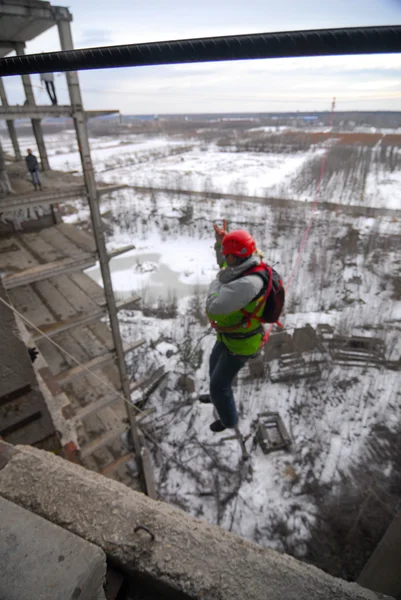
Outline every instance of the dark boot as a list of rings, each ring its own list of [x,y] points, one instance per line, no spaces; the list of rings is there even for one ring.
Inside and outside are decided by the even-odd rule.
[[[37,184],[34,184],[34,190],[37,191]]]
[[[209,394],[200,394],[198,398],[201,403],[205,403],[206,404],[211,403],[211,399]]]
[[[215,421],[210,425],[210,427],[211,431],[216,432],[221,432],[225,430],[226,428],[219,419]]]

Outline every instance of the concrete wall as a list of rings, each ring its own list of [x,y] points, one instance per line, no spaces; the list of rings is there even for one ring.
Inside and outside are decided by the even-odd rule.
[[[104,552],[98,547],[72,534],[66,530],[0,497],[0,598],[10,600],[104,600],[103,586],[106,570],[106,558]]]
[[[360,587],[334,578],[311,566],[272,551],[263,549],[221,529],[191,517],[167,504],[155,501],[120,484],[38,449],[27,447],[12,447],[0,441],[0,495],[64,528],[102,548],[108,557],[124,572],[147,583],[157,585],[163,590],[162,598],[205,600],[375,600],[385,597]]]
[[[43,396],[39,387],[26,345],[21,338],[19,330],[12,311],[0,301],[0,436],[9,442],[14,444],[19,443],[34,444],[50,437],[54,434],[54,428],[52,420]],[[0,297],[9,303],[9,300],[0,280]]]

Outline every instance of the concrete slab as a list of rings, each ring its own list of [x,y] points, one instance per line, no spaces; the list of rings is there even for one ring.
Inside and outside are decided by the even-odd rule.
[[[0,538],[2,542],[0,546],[0,597],[9,600],[55,600],[100,600],[103,581],[106,573],[106,558],[104,552],[98,547],[33,513],[28,511],[5,499],[0,497]]]
[[[0,471],[0,495],[26,508],[30,508],[57,524],[103,548],[110,560],[128,576],[161,588],[160,598],[204,600],[275,600],[282,598],[288,600],[377,600],[385,597],[353,584],[337,579],[310,565],[274,551],[261,548],[216,526],[212,526],[164,503],[155,501],[112,480],[34,448],[17,447],[11,455],[5,443],[0,441],[0,458],[4,456],[3,467]]]
[[[17,328],[12,311],[0,301],[1,344],[0,345],[0,404],[20,396],[29,391],[34,381],[34,374],[29,356],[25,345],[19,337]],[[0,297],[9,303],[9,301],[0,279]]]

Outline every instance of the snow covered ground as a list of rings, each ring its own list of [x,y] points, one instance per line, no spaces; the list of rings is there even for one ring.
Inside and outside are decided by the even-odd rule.
[[[299,379],[284,383],[271,383],[268,373],[279,370],[278,360],[270,362],[263,377],[251,377],[248,365],[239,375],[235,390],[241,417],[240,427],[252,456],[248,465],[243,466],[239,444],[226,433],[213,435],[208,426],[213,419],[211,407],[197,403],[194,396],[208,388],[208,356],[214,343],[214,334],[208,328],[203,314],[206,286],[217,273],[213,252],[213,223],[227,217],[230,228],[248,228],[267,257],[287,282],[293,272],[286,303],[285,330],[291,334],[304,325],[330,324],[337,334],[377,337],[384,341],[386,360],[399,361],[401,350],[400,244],[401,220],[395,216],[360,217],[319,208],[314,214],[313,225],[298,265],[297,254],[312,210],[301,202],[290,208],[237,200],[199,198],[163,192],[140,193],[128,188],[103,197],[101,208],[108,227],[108,247],[112,249],[133,243],[137,249],[112,261],[113,281],[118,295],[137,290],[144,298],[144,310],[120,312],[124,338],[145,336],[149,344],[135,356],[129,370],[135,380],[153,365],[164,364],[170,372],[147,404],[156,411],[144,425],[154,460],[157,485],[161,497],[208,521],[218,524],[262,545],[303,556],[319,511],[322,491],[329,497],[344,479],[352,481],[355,471],[370,461],[390,477],[394,467],[390,453],[372,457],[370,442],[378,425],[396,433],[401,415],[399,369],[339,366],[317,350],[304,354],[305,361],[319,360],[321,375],[318,380]],[[221,151],[217,145],[192,140],[138,137],[121,145],[101,137],[91,140],[96,173],[105,181],[136,185],[267,196],[280,192],[287,198],[310,200],[314,193],[292,195],[292,184],[305,164],[322,156],[321,146],[289,155]],[[383,170],[369,173],[364,195],[348,196],[345,203],[401,210],[400,169],[387,173]],[[252,444],[259,412],[278,410],[294,441],[291,451],[266,454]],[[71,151],[65,137],[51,155],[52,168],[79,169],[78,154]],[[77,213],[68,216],[70,222],[87,220],[89,210],[82,205]],[[170,302],[174,316],[160,320],[157,311]],[[333,188],[345,185],[339,179],[331,181],[331,193],[341,205],[342,195]],[[97,268],[91,270],[93,278],[100,280]],[[322,201],[334,201],[323,192]]]

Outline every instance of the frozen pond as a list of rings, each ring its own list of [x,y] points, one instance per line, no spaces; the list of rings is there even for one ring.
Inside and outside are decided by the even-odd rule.
[[[164,300],[169,300],[175,297],[179,298],[192,294],[197,290],[206,291],[209,286],[202,284],[184,283],[180,278],[181,273],[173,270],[162,261],[162,254],[153,252],[145,253],[138,253],[133,250],[110,260],[110,264],[113,286],[116,298],[121,299],[127,299],[136,292],[148,301],[153,302],[160,298]],[[101,286],[102,281],[99,263],[85,272]]]

